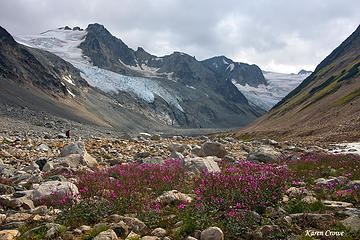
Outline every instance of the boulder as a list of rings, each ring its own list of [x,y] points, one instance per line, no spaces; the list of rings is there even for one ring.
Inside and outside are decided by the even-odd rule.
[[[355,216],[351,216],[341,221],[342,224],[346,227],[351,229],[351,231],[359,231],[360,229],[360,217],[353,215]]]
[[[305,196],[305,197],[301,199],[301,201],[307,203],[307,204],[311,204],[317,202],[317,199],[315,197],[311,196]]]
[[[336,201],[322,200],[324,201],[322,201],[325,206],[331,208],[335,209],[348,208],[353,207],[353,204],[352,203]]]
[[[62,149],[59,156],[60,158],[57,159],[57,161],[64,162],[70,165],[76,165],[79,161],[81,165],[84,165],[89,167],[94,168],[98,167],[99,165],[95,158],[94,158],[88,154],[85,148],[85,146],[83,142],[78,141],[78,142],[73,143],[66,146]]]
[[[120,221],[119,222],[113,223],[111,225],[111,229],[113,229],[113,230],[119,238],[124,239],[129,233],[129,227],[124,223],[126,222]]]
[[[310,192],[306,189],[302,187],[298,188],[294,187],[290,187],[290,188],[286,190],[286,194],[291,198],[294,198],[300,196],[305,196],[310,195]]]
[[[203,144],[201,150],[205,157],[206,156],[216,156],[220,158],[224,157],[227,153],[227,152],[223,146],[219,143],[215,142],[206,142],[204,143]]]
[[[177,143],[171,143],[168,147],[169,150],[173,152],[174,151],[182,153],[183,152],[186,150],[186,145]]]
[[[0,195],[13,194],[15,191],[13,187],[8,185],[2,184],[0,184]]]
[[[173,190],[165,192],[155,200],[164,205],[176,203],[191,202],[192,200],[192,198],[191,197],[176,190]]]
[[[59,156],[62,157],[63,157],[67,156],[71,154],[78,154],[82,156],[85,154],[86,150],[85,151],[85,146],[83,142],[77,141],[79,142],[72,143],[64,147],[61,151]]]
[[[55,196],[61,199],[63,195],[70,196],[72,196],[79,193],[78,189],[76,185],[70,182],[50,181],[46,182],[44,182],[40,185],[36,184],[33,185],[34,191],[33,196],[33,200],[38,200],[45,199],[50,197]]]
[[[151,235],[158,237],[165,237],[167,233],[165,229],[161,228],[158,228],[154,229],[151,233]]]
[[[219,172],[221,171],[216,161],[215,162],[216,157],[207,157],[203,158],[201,157],[198,157],[194,158],[186,158],[180,162],[181,166],[188,172],[192,172],[196,174],[200,174],[204,171],[209,172]]]
[[[202,150],[200,146],[195,146],[191,149],[191,153],[197,156],[203,155],[202,154]]]
[[[161,136],[156,134],[152,136],[151,135],[151,140],[157,141],[161,140]]]
[[[15,210],[23,210],[21,209],[27,210],[32,209],[34,208],[34,204],[32,200],[31,200],[26,197],[21,197],[17,198],[11,195],[1,195],[0,198],[0,205],[8,207]]]
[[[280,160],[280,158],[281,154],[273,148],[269,146],[261,146],[250,152],[249,153],[247,157],[247,160],[251,161],[264,162],[275,162]]]
[[[170,157],[168,158],[173,159],[184,159],[184,157],[181,153],[174,151],[172,151]]]
[[[0,232],[0,239],[3,240],[12,240],[17,238],[20,234],[21,233],[17,230],[3,230],[1,231]]]
[[[201,232],[201,240],[222,240],[224,239],[224,235],[221,229],[217,227],[210,227]]]
[[[35,163],[40,167],[38,168],[42,171],[44,166],[47,162],[47,159],[45,158],[40,158],[35,161]]]
[[[118,239],[116,234],[112,229],[108,229],[108,230],[101,232],[96,236],[92,239],[95,240],[116,240]]]
[[[136,218],[130,217],[124,217],[122,216],[118,219],[121,221],[125,222],[126,225],[129,226],[130,230],[138,234],[142,234],[146,231],[147,227],[143,222]]]

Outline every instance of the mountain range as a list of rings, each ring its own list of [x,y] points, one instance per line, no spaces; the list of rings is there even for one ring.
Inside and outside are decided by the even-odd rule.
[[[244,126],[262,115],[290,91],[298,85],[305,75],[288,75],[264,72],[258,66],[235,62],[223,55],[200,61],[186,53],[178,52],[160,57],[150,54],[140,47],[136,51],[130,48],[121,40],[115,37],[101,24],[91,24],[84,30],[79,27],[70,28],[68,26],[34,35],[13,38],[5,29],[1,28],[0,63],[0,75],[2,79],[1,93],[4,104],[23,105],[30,108],[49,112],[63,118],[114,128],[125,132],[154,131],[163,131],[169,128],[230,128]]]

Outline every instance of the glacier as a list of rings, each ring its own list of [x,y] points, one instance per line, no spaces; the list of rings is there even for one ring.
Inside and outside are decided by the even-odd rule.
[[[263,71],[264,78],[266,79],[269,84],[265,85],[262,84],[257,87],[253,87],[248,85],[249,84],[243,85],[239,84],[235,79],[232,79],[232,82],[237,88],[246,97],[249,102],[249,104],[258,106],[267,111],[269,110],[277,103],[289,93],[294,89],[309,75],[303,74],[295,74],[277,73],[273,72]]]
[[[15,37],[15,40],[21,44],[28,46],[45,50],[53,53],[69,62],[81,72],[81,76],[92,86],[100,89],[105,92],[115,93],[121,91],[128,92],[149,103],[153,103],[157,95],[169,104],[174,106],[181,111],[184,112],[184,111],[180,104],[181,98],[172,94],[161,86],[154,80],[147,78],[126,76],[108,70],[102,69],[91,64],[87,58],[83,55],[82,50],[78,47],[85,38],[87,33],[86,30],[66,30],[62,28],[50,30],[40,34]],[[71,76],[64,76],[63,80],[71,84],[74,84],[71,80]],[[72,96],[74,95],[67,89]]]

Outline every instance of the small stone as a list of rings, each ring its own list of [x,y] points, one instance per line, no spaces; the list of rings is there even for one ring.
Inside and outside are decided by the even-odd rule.
[[[210,227],[201,232],[201,240],[222,240],[224,239],[224,235],[221,229],[217,227]]]
[[[140,239],[142,240],[162,240],[158,237],[154,236],[145,236]]]
[[[152,136],[151,135],[151,140],[157,141],[161,140],[161,136],[156,134]]]
[[[135,232],[131,231],[128,236],[127,236],[125,240],[129,240],[136,239],[140,238],[140,235],[136,234]]]
[[[80,232],[84,232],[83,233],[91,231],[92,228],[91,227],[86,225],[83,225],[78,228],[78,229],[82,231]]]
[[[46,152],[50,150],[50,149],[47,145],[43,143],[44,144],[40,144],[37,149],[37,150]]]
[[[188,240],[198,240],[196,238],[189,236],[185,239]]]
[[[136,158],[145,158],[151,155],[150,154],[149,152],[140,152],[136,154]]]

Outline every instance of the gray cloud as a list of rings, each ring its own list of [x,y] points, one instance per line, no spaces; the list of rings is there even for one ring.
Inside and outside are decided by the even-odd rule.
[[[102,24],[114,35],[120,38],[132,48],[143,47],[151,53],[159,56],[178,51],[186,52],[200,60],[217,55],[224,55],[234,60],[257,64],[263,69],[284,72],[295,72],[303,68],[313,70],[317,64],[354,31],[360,22],[359,4],[357,0],[306,0],[302,1],[290,0],[261,0],[251,1],[229,0],[225,1],[197,0],[80,0],[76,1],[70,0],[57,1],[53,0],[2,0],[0,10],[0,24],[14,35],[23,35],[36,33],[66,25],[86,27],[90,23],[98,22]]]

